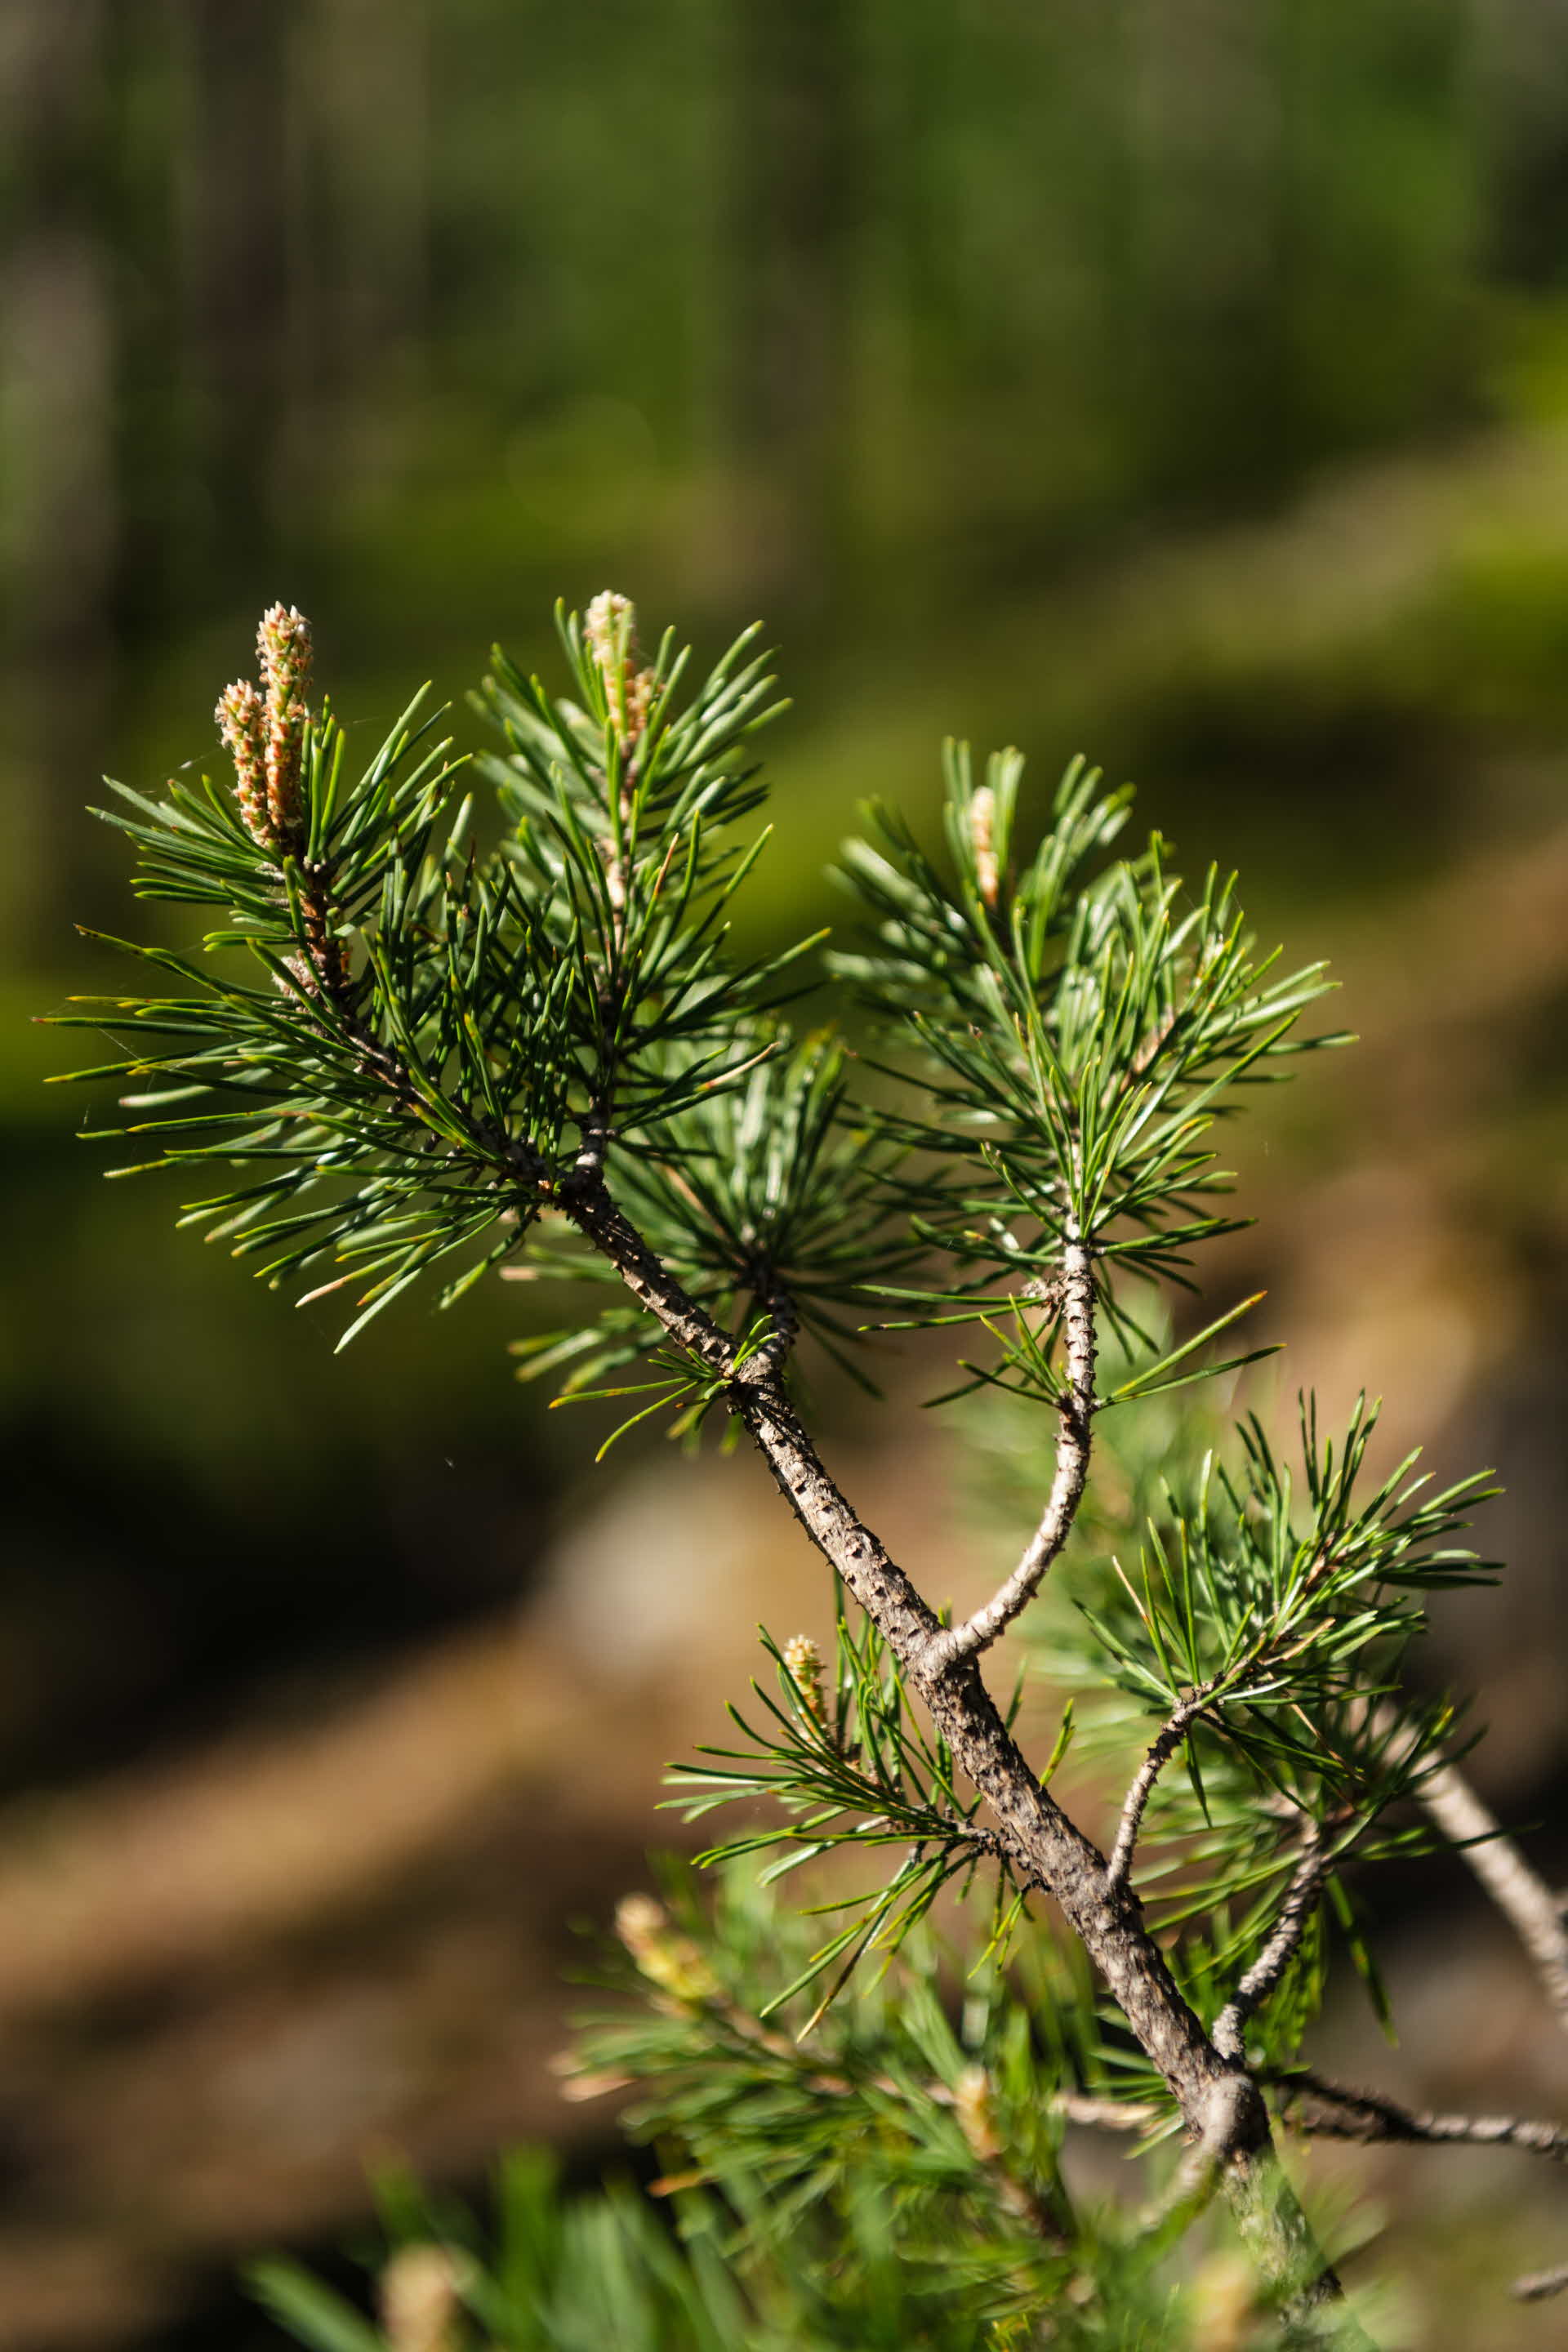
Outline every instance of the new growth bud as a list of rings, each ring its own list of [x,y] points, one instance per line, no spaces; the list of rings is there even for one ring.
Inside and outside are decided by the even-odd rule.
[[[458,2258],[446,2247],[430,2242],[407,2245],[393,2255],[381,2274],[379,2296],[383,2326],[390,2352],[457,2352],[461,2339],[461,2299],[463,2278]]]
[[[997,899],[1000,876],[994,845],[995,795],[991,786],[983,786],[974,792],[970,805],[970,833],[978,885],[983,900],[988,908],[994,908]]]
[[[266,698],[265,761],[268,810],[274,838],[280,845],[288,845],[299,832],[300,807],[300,784],[304,737],[310,715],[307,700],[312,668],[312,646],[310,622],[296,609],[277,604],[265,614],[258,630],[258,647]]]
[[[616,1932],[641,1973],[660,1989],[683,2003],[697,2004],[716,1998],[720,1990],[718,1980],[700,1949],[691,1938],[674,1927],[663,1906],[651,1896],[634,1894],[622,1898],[616,1912]]]
[[[784,1643],[782,1653],[783,1661],[796,1687],[800,1705],[816,1724],[825,1727],[826,1720],[822,1686],[822,1660],[816,1644],[808,1635],[795,1635]]]
[[[232,756],[236,771],[236,793],[244,823],[254,839],[264,847],[272,845],[266,790],[264,709],[259,692],[250,681],[237,681],[226,688],[214,713],[222,740]]]
[[[298,853],[301,833],[300,780],[305,733],[310,716],[307,698],[313,662],[310,622],[297,610],[278,604],[264,614],[257,636],[263,689],[246,680],[226,687],[214,713],[223,740],[235,761],[237,795],[245,826],[259,845],[280,854]]]
[[[968,2147],[978,2163],[995,2162],[1003,2154],[1003,2144],[996,2124],[991,2079],[985,2067],[977,2063],[965,2067],[953,2086],[953,2108]]]
[[[637,667],[635,607],[629,599],[617,592],[603,591],[591,601],[584,616],[584,637],[604,684],[611,725],[624,746],[629,749],[638,741],[646,727],[656,683],[654,670]]]
[[[635,638],[636,608],[631,600],[621,593],[606,590],[598,593],[589,604],[584,617],[584,634],[601,668],[606,670],[616,661],[624,660]]]
[[[341,998],[352,980],[349,952],[334,929],[338,919],[320,868],[309,866],[301,789],[304,745],[310,717],[307,698],[313,666],[310,624],[300,611],[277,604],[263,615],[257,636],[263,688],[246,679],[226,688],[215,713],[221,738],[235,761],[237,799],[246,828],[258,845],[278,859],[294,857],[302,868],[299,902],[306,952],[284,959],[289,970],[304,992]]]

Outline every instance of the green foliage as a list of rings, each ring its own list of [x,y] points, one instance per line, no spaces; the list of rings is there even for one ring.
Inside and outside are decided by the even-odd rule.
[[[1436,1764],[1466,1746],[1454,1704],[1412,1696],[1402,1681],[1410,1644],[1424,1632],[1423,1591],[1489,1577],[1488,1565],[1442,1541],[1489,1490],[1475,1479],[1431,1496],[1407,1459],[1364,1495],[1357,1493],[1377,1412],[1360,1403],[1342,1445],[1321,1443],[1308,1401],[1300,1416],[1303,1469],[1299,1482],[1250,1415],[1228,1438],[1220,1412],[1184,1395],[1106,1419],[1098,1434],[1096,1483],[1077,1524],[1077,1549],[1025,1630],[1028,1677],[1073,1693],[1075,1759],[1097,1778],[1124,1783],[1173,1710],[1203,1692],[1175,1764],[1154,1783],[1144,1821],[1138,1878],[1147,1912],[1197,2013],[1211,2023],[1270,1936],[1309,1830],[1321,1835],[1323,1867],[1319,1900],[1277,1988],[1249,2023],[1248,2044],[1268,2068],[1292,2063],[1326,1997],[1336,1956],[1348,1956],[1384,2027],[1390,2012],[1370,1938],[1366,1866],[1428,1850],[1434,1832],[1409,1801]],[[1026,1508],[1037,1493],[1037,1417],[1023,1402],[989,1396],[964,1413],[972,1510],[984,1525]],[[1135,1583],[1121,1556],[1143,1547]],[[1146,2096],[1160,2078],[1133,2058]]]
[[[499,2231],[494,2251],[455,2249],[455,2316],[445,2340],[457,2352],[731,2352],[741,2344],[768,2352],[900,2352],[911,2344],[933,2352],[1009,2352],[1029,2341],[1026,2317],[1048,2298],[1021,2292],[1030,2252],[1022,2242],[924,2247],[924,2262],[912,2264],[903,2232],[868,2185],[847,2191],[838,2210],[788,2227],[768,2202],[731,2182],[729,2194],[684,2190],[672,2198],[668,2223],[627,2188],[582,2197],[563,2196],[547,2162],[529,2152],[510,2159],[498,2184]],[[269,2262],[251,2273],[257,2297],[300,2342],[321,2352],[397,2352],[395,2340],[298,2265]],[[1171,2298],[1153,2285],[1127,2287],[1116,2332],[1108,2332],[1099,2309],[1065,2305],[1065,2327],[1055,2338],[1076,2352],[1110,2352],[1110,2346],[1179,2347],[1191,2339],[1159,2325]],[[1010,2264],[1010,2293],[984,2298],[1014,2305],[1013,2314],[976,2322],[975,2274]]]
[[[506,876],[479,877],[466,849],[469,803],[451,811],[455,769],[444,742],[416,757],[431,722],[416,725],[416,704],[356,781],[344,786],[345,736],[329,714],[309,727],[302,768],[303,837],[282,854],[253,837],[212,784],[172,784],[163,804],[115,786],[133,814],[100,812],[138,845],[138,894],[224,908],[227,921],[204,937],[204,964],[166,949],[114,942],[198,992],[172,998],[94,1000],[62,1024],[125,1031],[146,1045],[81,1077],[159,1082],[121,1097],[124,1108],[154,1114],[108,1133],[155,1139],[157,1157],[136,1167],[247,1171],[247,1182],[191,1202],[184,1214],[276,1282],[328,1256],[373,1282],[361,1305],[379,1308],[428,1266],[486,1233],[510,1204],[495,1191],[497,1154],[547,1159],[560,1147],[561,981]],[[341,961],[352,938],[363,958],[352,977]]]
[[[246,1183],[193,1202],[185,1213],[277,1284],[303,1269],[341,1268],[304,1297],[369,1279],[343,1342],[441,1259],[466,1257],[442,1304],[516,1247],[577,1155],[572,1124],[637,1145],[737,1079],[773,1045],[750,1031],[789,955],[734,971],[725,962],[723,908],[754,856],[722,837],[763,797],[743,746],[772,714],[757,661],[738,667],[744,637],[681,708],[674,698],[684,663],[666,641],[651,671],[636,671],[627,615],[605,598],[591,615],[598,655],[575,617],[562,624],[586,712],[501,666],[486,696],[512,748],[489,761],[515,829],[488,856],[475,850],[471,800],[452,806],[459,765],[412,705],[357,781],[346,779],[346,736],[326,708],[315,719],[280,697],[262,631],[267,700],[258,734],[296,725],[294,801],[280,825],[257,803],[249,742],[227,711],[234,688],[219,709],[239,775],[237,795],[173,781],[162,803],[115,785],[130,814],[101,812],[137,845],[139,895],[224,910],[197,962],[169,949],[113,942],[187,984],[181,997],[91,999],[62,1024],[132,1033],[137,1050],[78,1077],[159,1083],[121,1099],[147,1117],[109,1132],[153,1139],[158,1154],[140,1168],[242,1169]]]
[[[1017,856],[1017,808],[1023,762],[1015,751],[992,759],[984,787],[973,786],[967,749],[948,746],[946,819],[951,876],[944,878],[896,814],[874,806],[868,814],[876,841],[847,844],[843,867],[877,929],[872,946],[834,958],[835,970],[859,987],[917,1060],[900,1064],[931,1105],[898,1113],[889,1122],[904,1143],[962,1164],[950,1188],[911,1181],[904,1193],[921,1232],[964,1271],[950,1296],[1053,1277],[1065,1237],[1090,1241],[1103,1267],[1183,1279],[1191,1245],[1233,1227],[1208,1204],[1229,1185],[1204,1139],[1234,1087],[1280,1075],[1279,1058],[1304,1050],[1291,1032],[1300,1012],[1325,992],[1321,965],[1274,979],[1275,954],[1256,961],[1228,882],[1211,872],[1196,902],[1186,906],[1157,835],[1142,854],[1095,868],[1127,821],[1130,793],[1103,792],[1098,772],[1073,762],[1056,793],[1051,824],[1031,855]]]
[[[752,1058],[732,1049],[748,1011],[771,999],[773,978],[804,950],[736,971],[725,960],[726,908],[767,838],[742,846],[728,830],[760,808],[766,795],[746,751],[751,737],[786,706],[771,701],[765,656],[741,661],[756,631],[747,630],[681,708],[675,698],[689,660],[667,631],[653,665],[641,668],[626,600],[605,596],[584,617],[558,611],[558,622],[581,702],[556,699],[496,649],[496,669],[477,701],[504,735],[510,751],[482,759],[514,828],[501,856],[574,977],[566,1016],[577,1081],[590,1108],[614,1101],[616,1131],[624,1141],[677,1116]]]
[[[1354,1728],[1356,1705],[1384,1691],[1384,1672],[1420,1625],[1420,1592],[1484,1580],[1486,1572],[1471,1553],[1440,1546],[1463,1522],[1459,1513],[1490,1492],[1475,1477],[1427,1497],[1425,1478],[1407,1479],[1417,1456],[1412,1454],[1363,1500],[1354,1492],[1376,1416],[1362,1402],[1337,1454],[1332,1441],[1320,1446],[1314,1407],[1302,1403],[1303,1516],[1293,1510],[1294,1483],[1254,1416],[1238,1425],[1243,1460],[1237,1474],[1205,1455],[1190,1508],[1167,1495],[1167,1524],[1151,1526],[1137,1585],[1122,1575],[1123,1609],[1085,1615],[1103,1656],[1098,1671],[1165,1716],[1201,1689],[1205,1724],[1285,1794],[1308,1771],[1327,1801],[1342,1801],[1375,1769],[1375,1757],[1387,1744]]]

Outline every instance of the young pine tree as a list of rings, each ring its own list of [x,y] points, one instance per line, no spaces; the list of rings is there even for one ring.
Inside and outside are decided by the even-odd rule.
[[[843,856],[861,943],[826,959],[833,982],[878,1028],[875,1062],[780,1019],[818,942],[739,965],[727,953],[729,906],[766,846],[752,740],[778,707],[749,633],[695,686],[670,635],[645,656],[627,601],[607,593],[560,624],[572,700],[500,656],[477,699],[498,740],[477,764],[501,803],[500,846],[476,851],[461,768],[415,702],[361,773],[312,678],[309,625],[279,606],[261,624],[259,681],[227,688],[216,715],[233,775],[117,797],[143,894],[217,910],[200,956],[133,946],[176,992],[95,1002],[68,1019],[136,1041],[108,1067],[139,1147],[199,1189],[184,1217],[307,1298],[345,1294],[345,1342],[428,1275],[447,1305],[504,1260],[582,1286],[569,1328],[527,1344],[530,1368],[685,1435],[744,1436],[837,1581],[837,1647],[768,1638],[769,1671],[729,1738],[675,1777],[690,1814],[744,1801],[703,1904],[687,1881],[622,1904],[618,1933],[640,1998],[590,2031],[574,2088],[636,2085],[631,2127],[674,2154],[662,2212],[631,2191],[563,2200],[536,2158],[508,2165],[491,2251],[398,2188],[379,2329],[287,2266],[258,2274],[278,2314],[318,2347],[678,2347],[1234,2346],[1367,2339],[1279,2160],[1314,2134],[1568,2148],[1568,2134],[1525,2120],[1421,2115],[1321,2078],[1302,2056],[1332,1961],[1349,1955],[1376,1985],[1360,1928],[1362,1874],[1426,1834],[1462,1843],[1568,2018],[1568,1949],[1555,1905],[1445,1759],[1451,1711],[1407,1694],[1403,1669],[1428,1594],[1485,1572],[1452,1538],[1482,1487],[1367,1474],[1371,1412],[1330,1435],[1309,1401],[1289,1452],[1253,1420],[1225,1434],[1170,1398],[1233,1368],[1210,1348],[1251,1301],[1175,1343],[1162,1300],[1233,1221],[1208,1130],[1321,1037],[1300,1030],[1327,983],[1256,955],[1227,881],[1184,889],[1158,838],[1121,850],[1131,797],[1074,762],[1038,826],[1026,822],[1021,758],[948,749],[942,851],[880,807]],[[939,1604],[944,1564],[897,1561],[836,1482],[807,1383],[814,1353],[856,1373],[878,1328],[957,1326],[966,1352],[948,1398],[985,1453],[988,1507],[1034,1529],[990,1600],[957,1622]],[[1053,1790],[1073,1729],[1123,1794],[1099,1844]],[[1089,2193],[1062,2159],[1068,2130],[1104,2131],[1141,2158],[1121,2200]],[[795,1906],[802,1865],[831,1923]]]

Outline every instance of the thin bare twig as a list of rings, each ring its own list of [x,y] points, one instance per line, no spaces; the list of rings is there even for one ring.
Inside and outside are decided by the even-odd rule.
[[[1410,2109],[1381,2094],[1362,2093],[1333,2083],[1307,2069],[1273,2078],[1287,2103],[1304,2097],[1320,2103],[1298,2118],[1307,2134],[1366,2143],[1384,2142],[1488,2145],[1518,2147],[1560,2162],[1568,2160],[1568,2128],[1536,2119],[1426,2112]],[[1568,2287],[1568,2263],[1516,2279],[1510,2292],[1521,2301],[1545,2300]]]
[[[1562,1905],[1460,1770],[1451,1763],[1441,1763],[1415,1780],[1413,1794],[1513,1928],[1533,1966],[1539,1981],[1560,2027],[1568,2032],[1568,1925]],[[1517,2278],[1510,2292],[1521,2301],[1542,2301],[1568,2289],[1568,2263]],[[1375,1711],[1385,1729],[1394,1711],[1387,1706]]]
[[[1058,1406],[1060,1420],[1052,1486],[1039,1525],[1014,1570],[987,1604],[941,1636],[939,1649],[949,1660],[977,1655],[996,1639],[1031,1601],[1067,1540],[1085,1489],[1090,1455],[1096,1360],[1095,1302],[1091,1254],[1069,1220],[1062,1258],[1061,1296],[1068,1386]]]
[[[1310,2135],[1373,2143],[1468,2144],[1515,2147],[1560,2161],[1568,2160],[1568,2127],[1539,2119],[1495,2116],[1478,2116],[1412,2109],[1381,2093],[1363,2092],[1334,2083],[1305,2068],[1266,2077],[1289,2103],[1304,2097],[1321,2104],[1300,2118],[1301,2127]]]
[[[1417,1776],[1410,1790],[1515,1930],[1535,1967],[1540,1982],[1563,2030],[1568,2032],[1568,1924],[1562,1904],[1454,1763],[1438,1763]],[[1389,1738],[1389,1757],[1402,1761],[1415,1746],[1420,1734],[1412,1725],[1398,1730],[1399,1709],[1387,1701],[1370,1710],[1374,1735]]]
[[[1413,1793],[1511,1925],[1533,1963],[1542,1986],[1563,2030],[1568,2032],[1568,1930],[1559,1901],[1456,1767],[1443,1763],[1417,1782]]]
[[[1298,1948],[1317,1907],[1330,1856],[1325,1853],[1323,1825],[1308,1820],[1301,1831],[1301,1852],[1272,1933],[1214,2023],[1210,2035],[1222,2056],[1239,2062],[1244,2056],[1246,2022],[1272,1993]]]
[[[1153,1740],[1129,1790],[1105,1875],[1107,1890],[1113,1891],[1126,1884],[1146,1806],[1161,1771],[1177,1750],[1192,1724],[1198,1718],[1213,1692],[1206,1683],[1193,1690],[1174,1709]]]
[[[1522,2301],[1537,2301],[1548,2299],[1568,2288],[1568,2263],[1542,2272],[1524,2275],[1515,2280],[1510,2290],[1514,2296]]]

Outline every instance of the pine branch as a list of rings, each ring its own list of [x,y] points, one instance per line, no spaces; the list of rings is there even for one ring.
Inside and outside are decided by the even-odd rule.
[[[1144,1561],[1142,1597],[1114,1560],[1137,1634],[1131,1641],[1086,1608],[1081,1612],[1132,1694],[1164,1696],[1170,1708],[1126,1794],[1108,1873],[1113,1887],[1129,1877],[1145,1810],[1163,1770],[1198,1722],[1288,1798],[1291,1775],[1311,1779],[1316,1802],[1331,1810],[1379,1809],[1421,1787],[1441,1725],[1431,1720],[1402,1726],[1396,1714],[1373,1707],[1365,1692],[1369,1657],[1395,1657],[1418,1623],[1414,1592],[1486,1574],[1471,1556],[1431,1548],[1458,1524],[1457,1505],[1474,1496],[1476,1481],[1426,1497],[1422,1478],[1403,1485],[1412,1456],[1364,1504],[1352,1493],[1375,1416],[1360,1404],[1337,1462],[1332,1443],[1319,1451],[1314,1402],[1302,1402],[1303,1443],[1313,1522],[1304,1536],[1290,1524],[1290,1486],[1256,1423],[1242,1425],[1251,1477],[1240,1490],[1207,1462],[1193,1517],[1177,1517],[1171,1559],[1158,1530]],[[1217,1512],[1210,1486],[1220,1489],[1225,1509]]]
[[[758,1445],[780,1491],[856,1600],[881,1630],[959,1763],[990,1804],[1019,1884],[1039,1886],[1055,1898],[1104,1979],[1140,2044],[1173,2092],[1194,2137],[1226,2186],[1241,2229],[1304,2310],[1338,2297],[1340,2289],[1273,2158],[1267,2111],[1255,2083],[1223,2059],[1179,1990],[1125,1880],[1110,1884],[1103,1857],[1040,1785],[1004,1723],[972,1657],[943,1655],[939,1622],[908,1578],[840,1493],[770,1367],[736,1364],[722,1333],[661,1266],[601,1184],[573,1185],[562,1204],[668,1332],[728,1381],[731,1405]]]
[[[1246,2021],[1269,1998],[1297,1952],[1316,1909],[1331,1857],[1325,1848],[1325,1825],[1309,1819],[1301,1828],[1301,1852],[1273,1930],[1260,1953],[1238,1982],[1235,1991],[1211,2028],[1212,2039],[1223,2056],[1239,2063],[1244,2058]]]
[[[578,700],[558,700],[500,656],[482,700],[506,740],[489,761],[511,830],[484,858],[468,845],[468,804],[435,835],[448,793],[444,748],[404,773],[407,721],[340,797],[342,730],[309,712],[310,631],[279,607],[263,624],[260,684],[232,687],[219,710],[236,784],[129,800],[146,893],[226,909],[205,968],[161,949],[135,950],[196,992],[117,1007],[143,1050],[113,1072],[174,1081],[150,1097],[163,1165],[218,1161],[247,1171],[239,1188],[194,1208],[280,1276],[329,1253],[374,1277],[360,1306],[372,1314],[446,1254],[501,1225],[449,1297],[552,1209],[565,1242],[534,1246],[526,1273],[599,1280],[615,1303],[523,1348],[569,1368],[567,1392],[633,1393],[685,1430],[728,1412],[866,1619],[831,1731],[798,1644],[775,1727],[691,1775],[702,1807],[741,1791],[777,1797],[788,1820],[736,1849],[903,1844],[900,1869],[778,2001],[875,1931],[893,1943],[944,1883],[997,1865],[1004,1934],[1033,1888],[1050,1895],[1082,1949],[1084,2028],[1057,2022],[1068,2091],[1035,2079],[1033,2113],[1140,2128],[1184,2122],[1186,2201],[1223,2186],[1298,2337],[1339,2289],[1275,2160],[1268,2108],[1245,2058],[1246,2021],[1298,1967],[1342,1818],[1358,1825],[1419,1782],[1438,1729],[1380,1738],[1366,1721],[1431,1589],[1474,1577],[1470,1556],[1439,1549],[1471,1486],[1419,1497],[1404,1467],[1367,1502],[1352,1496],[1374,1416],[1322,1447],[1304,1409],[1307,1528],[1259,1426],[1244,1428],[1245,1472],[1204,1471],[1195,1509],[1157,1513],[1131,1612],[1091,1626],[1100,1674],[1161,1726],[1129,1789],[1109,1863],[1029,1764],[983,1677],[981,1659],[1041,1590],[1084,1504],[1095,1412],[1189,1384],[1240,1307],[1173,1349],[1143,1331],[1125,1303],[1130,1276],[1184,1283],[1191,1247],[1233,1226],[1206,1133],[1243,1087],[1279,1074],[1298,1015],[1325,983],[1255,957],[1229,884],[1215,873],[1189,900],[1160,843],[1107,862],[1129,801],[1075,762],[1031,859],[1013,856],[1022,761],[1004,754],[977,787],[965,753],[950,753],[945,871],[885,812],[847,860],[877,929],[867,953],[840,961],[902,1034],[916,1108],[856,1108],[840,1045],[779,1028],[786,955],[733,970],[724,960],[728,902],[761,851],[732,834],[763,799],[748,739],[772,715],[772,683],[742,638],[679,710],[674,639],[643,660],[627,600],[608,593],[560,625]],[[833,1479],[789,1382],[804,1336],[842,1362],[852,1306],[868,1292],[913,1300],[919,1321],[979,1322],[1000,1358],[963,1370],[1050,1413],[1050,1491],[1019,1564],[981,1610],[949,1628]],[[1296,1804],[1303,1849],[1270,1924],[1282,1856],[1221,1816],[1192,1847],[1210,1875],[1187,1907],[1243,1923],[1168,1961],[1131,1881],[1142,1821],[1163,1769],[1201,1719],[1247,1801]],[[944,2074],[969,2158],[944,2118],[952,2159],[1046,2241],[1068,2229],[989,2108],[1005,2072],[959,2080]],[[639,1965],[754,2065],[780,2053],[740,2029],[691,1953],[656,1935]],[[1317,2092],[1313,2109],[1388,2135],[1394,2108]],[[1239,1938],[1255,1954],[1208,2033],[1205,2012]],[[1128,1373],[1096,1394],[1099,1316]],[[1087,1993],[1090,1964],[1125,2020],[1136,2053]],[[237,950],[261,965],[258,988],[230,981]],[[828,2095],[820,2066],[795,2087]]]
[[[1060,1278],[1060,1311],[1066,1332],[1068,1386],[1058,1406],[1060,1422],[1052,1488],[1040,1523],[1016,1568],[989,1603],[941,1638],[940,1652],[951,1660],[977,1655],[999,1636],[1029,1602],[1067,1541],[1087,1484],[1090,1458],[1092,1417],[1095,1412],[1095,1291],[1090,1252],[1079,1237],[1075,1221],[1066,1224]]]

